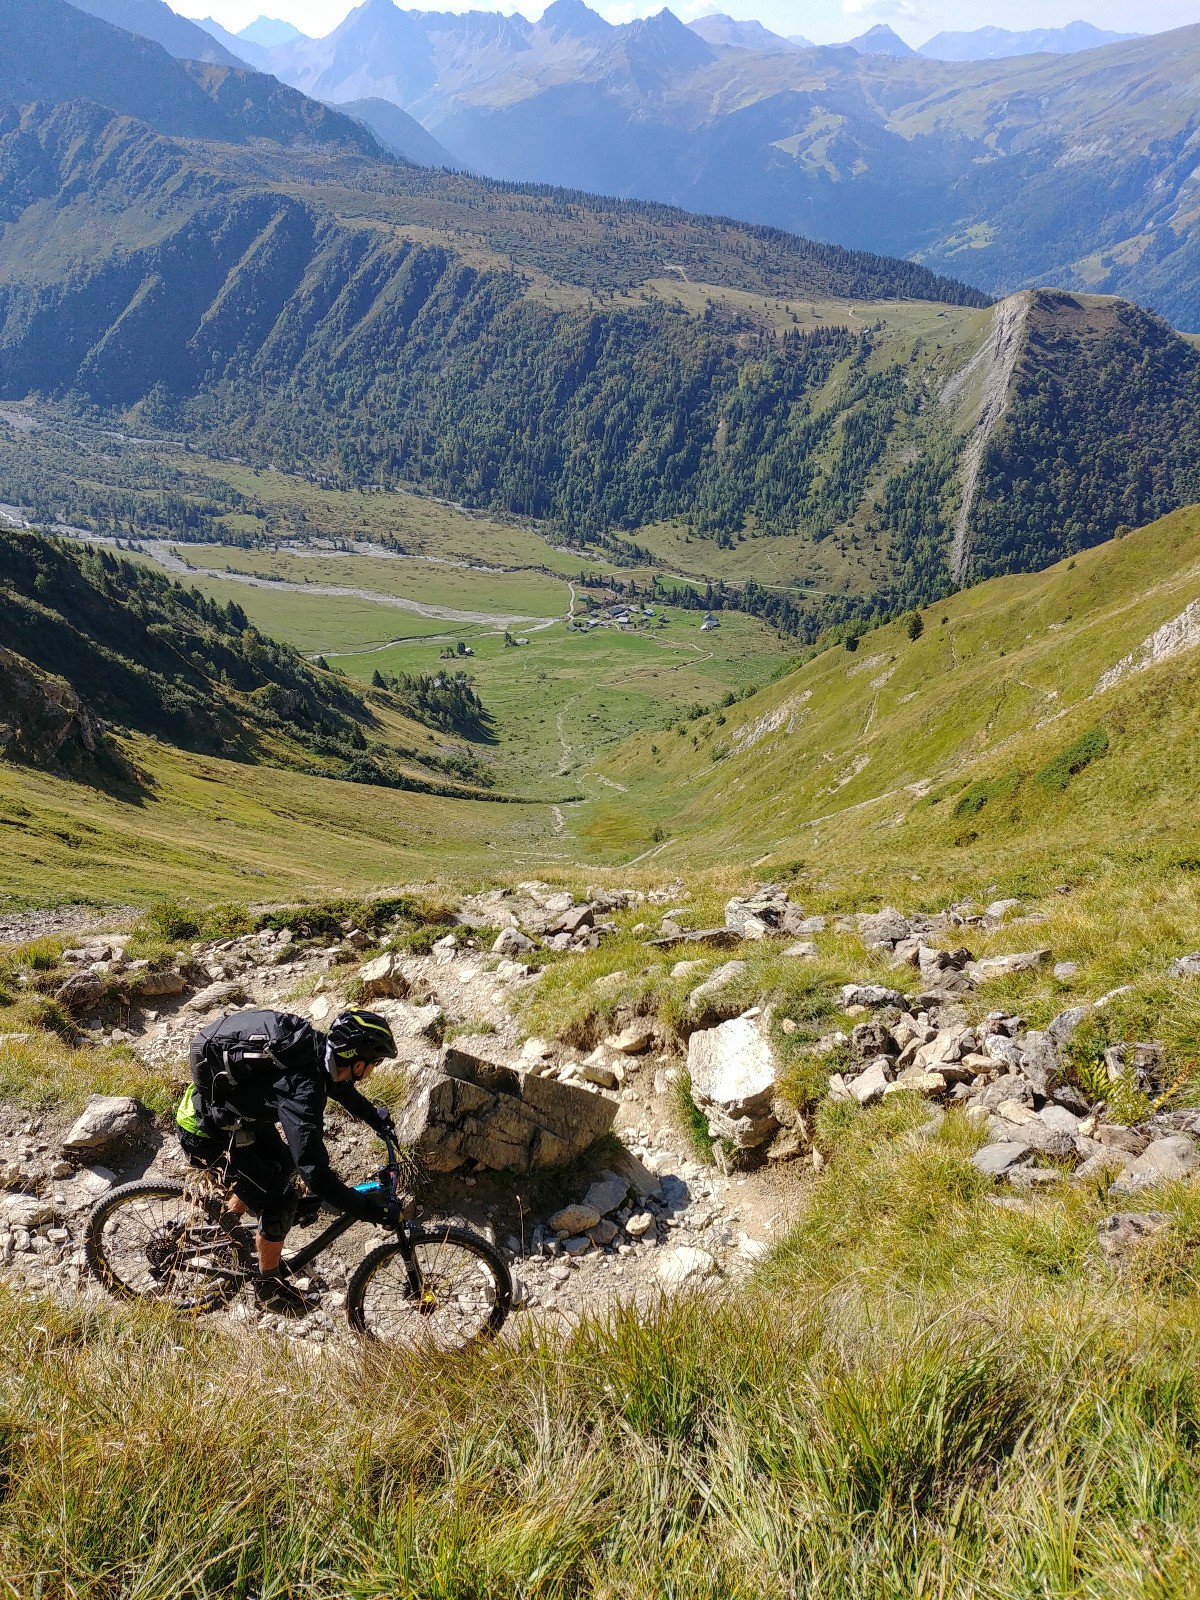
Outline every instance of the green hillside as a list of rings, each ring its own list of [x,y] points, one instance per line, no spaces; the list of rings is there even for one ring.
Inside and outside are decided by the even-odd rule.
[[[628,792],[589,806],[579,846],[613,860],[650,851],[655,870],[738,861],[767,877],[796,865],[815,877],[870,884],[876,894],[936,896],[950,883],[1032,874],[1039,882],[1069,881],[1101,860],[1148,861],[1195,870],[1195,797],[1200,781],[1200,751],[1195,736],[1200,698],[1200,511],[1191,508],[1033,575],[987,581],[918,613],[924,630],[913,640],[907,618],[865,634],[854,649],[831,647],[754,697],[630,741],[601,769]],[[1145,669],[1108,675],[1167,624],[1181,617],[1178,652]]]
[[[236,601],[219,602],[105,548],[73,546],[32,533],[0,529],[0,626],[7,644],[24,660],[71,685],[89,711],[121,730],[141,732],[189,750],[397,787],[446,789],[448,779],[491,782],[464,747],[434,747],[427,728],[478,736],[484,711],[471,689],[452,673],[418,679],[392,692],[375,691],[371,705],[333,673],[313,669],[292,650],[254,629]],[[406,717],[423,723],[416,745],[402,743]]]

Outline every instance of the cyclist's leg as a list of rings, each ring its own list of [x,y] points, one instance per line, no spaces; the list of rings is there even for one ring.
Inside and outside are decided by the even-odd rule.
[[[293,1222],[298,1198],[293,1181],[296,1168],[286,1145],[273,1125],[259,1124],[238,1134],[230,1144],[230,1180],[234,1193],[259,1219],[256,1247],[261,1272],[272,1272],[278,1269],[286,1236]]]

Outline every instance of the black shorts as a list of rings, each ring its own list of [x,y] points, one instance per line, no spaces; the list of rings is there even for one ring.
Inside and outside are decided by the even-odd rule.
[[[294,1181],[296,1167],[289,1150],[274,1124],[258,1124],[234,1134],[198,1135],[179,1128],[179,1143],[193,1166],[223,1172],[232,1191],[259,1218],[259,1232],[266,1241],[283,1242],[295,1219],[298,1197]]]

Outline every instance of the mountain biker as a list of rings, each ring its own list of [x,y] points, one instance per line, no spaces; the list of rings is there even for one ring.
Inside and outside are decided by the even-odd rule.
[[[312,1308],[308,1296],[284,1278],[281,1263],[284,1240],[295,1219],[298,1197],[294,1181],[297,1172],[316,1197],[363,1221],[392,1226],[399,1211],[348,1187],[332,1172],[324,1140],[324,1111],[329,1098],[378,1133],[392,1124],[386,1108],[373,1106],[357,1089],[378,1062],[397,1053],[388,1021],[375,1012],[353,1008],[336,1015],[326,1036],[300,1016],[270,1009],[235,1012],[204,1028],[193,1040],[190,1055],[192,1080],[176,1112],[180,1145],[193,1166],[223,1170],[234,1196],[229,1209],[258,1216],[256,1298],[261,1309],[297,1316]]]

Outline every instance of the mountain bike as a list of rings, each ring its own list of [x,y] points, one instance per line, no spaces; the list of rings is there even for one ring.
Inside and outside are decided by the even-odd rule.
[[[87,1265],[99,1282],[116,1297],[157,1302],[191,1314],[210,1312],[230,1302],[258,1271],[253,1237],[242,1216],[228,1211],[229,1193],[206,1172],[189,1181],[136,1181],[120,1186],[101,1199],[88,1215],[84,1243]],[[506,1262],[493,1245],[464,1228],[449,1224],[414,1226],[402,1216],[393,1236],[367,1253],[348,1280],[345,1309],[352,1330],[387,1344],[430,1344],[452,1351],[493,1336],[504,1323],[512,1303],[512,1282]],[[296,1278],[359,1220],[339,1210],[320,1234],[285,1259],[286,1272]],[[380,1134],[387,1148],[387,1162],[374,1180],[354,1186],[357,1191],[387,1202],[400,1203],[399,1151],[389,1130]],[[303,1224],[332,1209],[309,1196],[297,1218]]]

